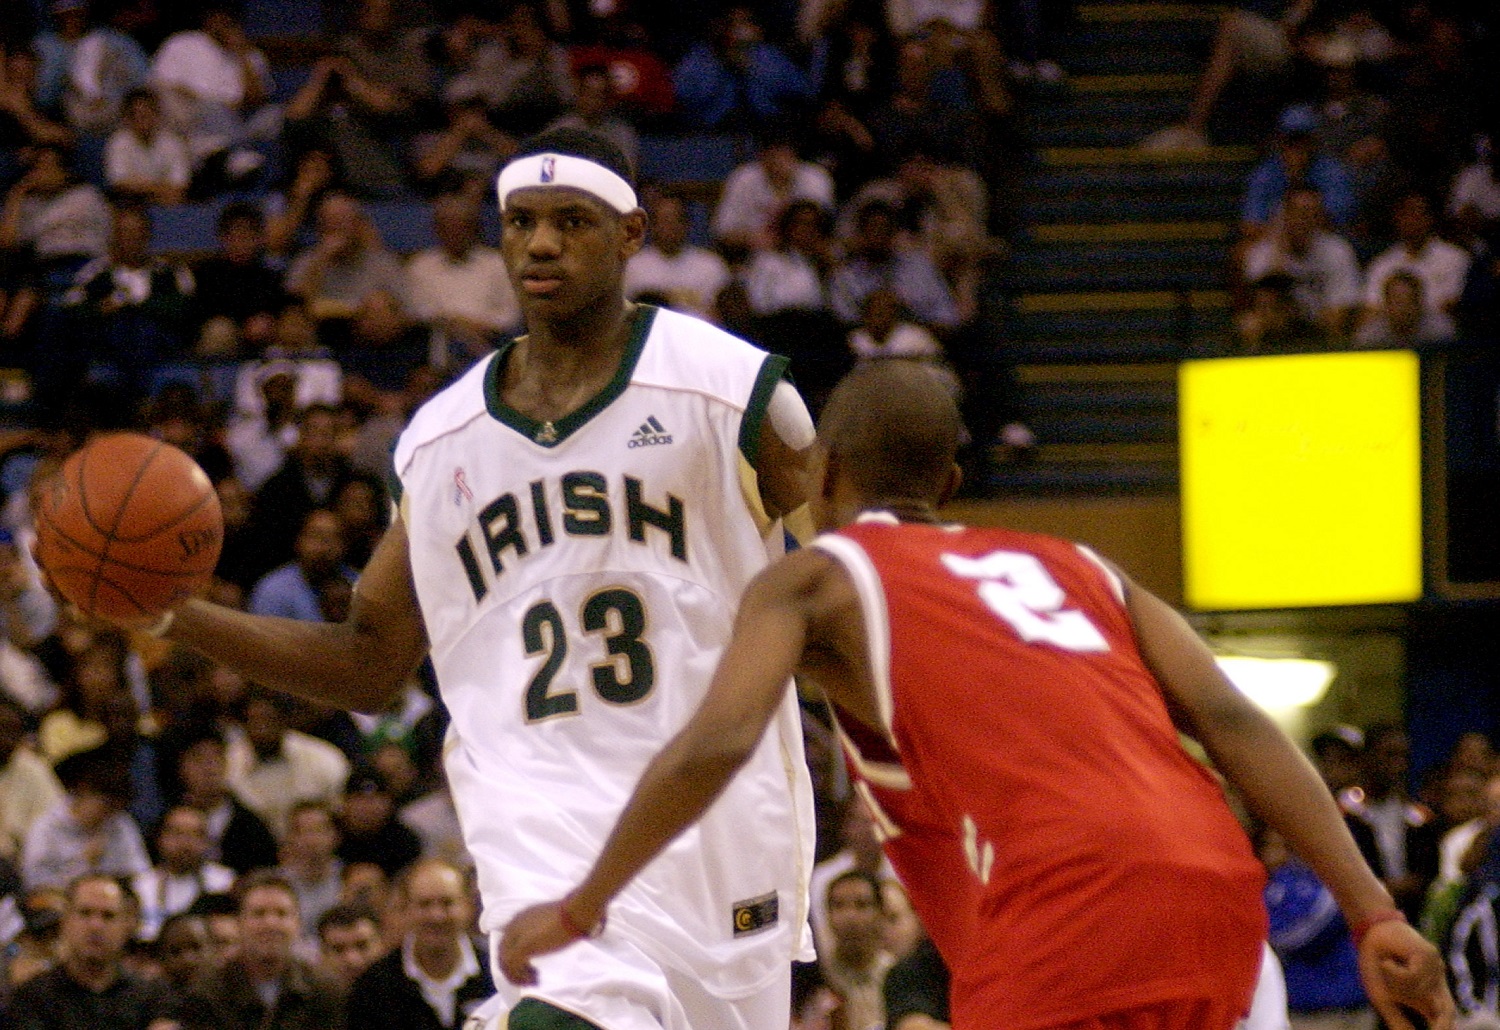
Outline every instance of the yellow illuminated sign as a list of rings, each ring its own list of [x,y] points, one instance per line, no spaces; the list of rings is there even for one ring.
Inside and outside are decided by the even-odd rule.
[[[1413,352],[1384,351],[1217,359],[1184,363],[1180,373],[1180,435],[1185,597],[1190,605],[1206,611],[1416,601],[1422,590],[1419,377],[1418,360]]]

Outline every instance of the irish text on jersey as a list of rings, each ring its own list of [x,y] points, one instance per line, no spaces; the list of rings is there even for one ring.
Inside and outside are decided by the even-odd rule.
[[[668,545],[673,558],[687,562],[687,530],[685,506],[680,498],[667,493],[665,509],[647,502],[643,482],[634,476],[622,476],[624,505],[611,501],[608,478],[596,471],[575,471],[561,475],[557,490],[551,490],[546,480],[532,481],[523,497],[509,491],[488,502],[477,513],[476,524],[455,543],[455,551],[477,603],[488,593],[490,581],[504,575],[508,563],[523,561],[532,553],[554,546],[561,537],[584,541],[623,532],[631,542],[648,546],[658,539]],[[554,515],[549,498],[561,494],[561,510]],[[482,546],[475,548],[473,527]]]

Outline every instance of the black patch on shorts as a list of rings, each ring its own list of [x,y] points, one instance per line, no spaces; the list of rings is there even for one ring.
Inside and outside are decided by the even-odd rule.
[[[756,933],[775,925],[779,918],[779,896],[775,891],[759,897],[738,902],[733,905],[732,925],[734,937],[738,938]]]

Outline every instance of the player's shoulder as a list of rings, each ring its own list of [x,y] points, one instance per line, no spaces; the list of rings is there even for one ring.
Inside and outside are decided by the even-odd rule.
[[[633,375],[634,384],[682,388],[722,396],[743,403],[750,388],[765,374],[778,378],[784,373],[785,361],[702,319],[663,308],[652,308],[647,340]]]
[[[395,466],[398,472],[404,468],[417,449],[437,438],[460,428],[486,413],[485,383],[497,356],[493,354],[476,363],[472,368],[420,406],[399,437],[395,449]]]

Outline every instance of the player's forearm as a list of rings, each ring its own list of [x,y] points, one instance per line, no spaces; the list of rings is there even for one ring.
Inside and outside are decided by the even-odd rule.
[[[252,615],[194,599],[178,609],[167,636],[231,668],[256,683],[327,705],[354,710],[377,710],[385,706],[414,670],[417,661],[393,654],[380,641],[351,623],[330,624]]]
[[[1351,927],[1375,911],[1393,907],[1391,896],[1362,858],[1331,795],[1307,759],[1265,714],[1246,701],[1242,707],[1199,735],[1217,766],[1244,796],[1252,811],[1283,836],[1291,848],[1308,864],[1333,893]]]

